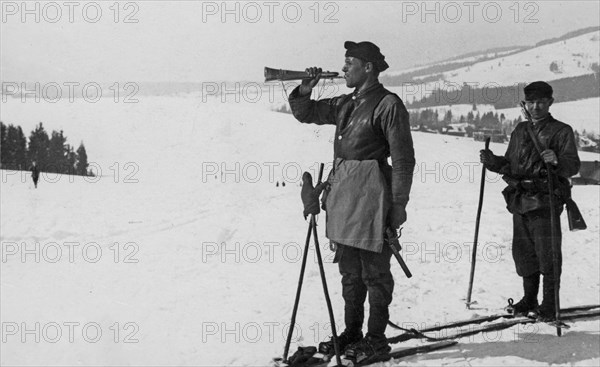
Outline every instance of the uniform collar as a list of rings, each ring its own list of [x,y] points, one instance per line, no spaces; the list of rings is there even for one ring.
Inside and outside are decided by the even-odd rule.
[[[544,119],[534,122],[532,119],[533,125],[534,127],[538,128],[538,127],[540,128],[544,126],[553,119],[550,113],[548,113],[548,114]]]
[[[381,83],[377,82],[376,82],[371,85],[365,89],[359,92],[360,91],[355,90],[352,94],[352,99],[354,100],[363,98],[370,93],[375,90],[381,87],[382,85]]]

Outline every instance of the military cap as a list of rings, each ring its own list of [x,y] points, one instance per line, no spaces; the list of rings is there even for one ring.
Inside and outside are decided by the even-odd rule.
[[[380,72],[386,70],[389,66],[385,60],[385,56],[381,54],[379,47],[372,43],[367,41],[360,42],[358,43],[350,41],[347,41],[343,44],[346,50],[345,57],[354,57],[358,58],[367,62],[372,62],[376,69]]]
[[[552,98],[553,93],[553,89],[548,83],[541,81],[536,81],[525,86],[524,91],[525,96],[525,100],[531,100],[545,98]]]

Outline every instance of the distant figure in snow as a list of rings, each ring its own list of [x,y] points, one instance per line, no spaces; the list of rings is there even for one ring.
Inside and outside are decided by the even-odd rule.
[[[524,297],[514,305],[515,314],[526,315],[534,312],[540,320],[547,321],[555,320],[555,300],[554,296],[555,284],[552,247],[550,202],[548,190],[548,176],[545,166],[545,162],[553,167],[556,176],[554,197],[555,207],[555,230],[558,235],[556,239],[560,247],[562,238],[561,233],[560,214],[570,189],[569,177],[574,175],[579,171],[580,163],[573,131],[570,126],[553,118],[548,111],[554,100],[552,86],[539,80],[524,87],[525,107],[531,116],[533,124],[528,121],[520,122],[512,133],[506,153],[502,156],[495,156],[491,150],[480,150],[480,160],[488,170],[502,174],[504,179],[508,184],[503,193],[507,203],[507,208],[513,215],[513,235],[512,252],[517,274],[523,278]],[[528,123],[539,142],[542,151],[540,156],[528,132]],[[543,274],[543,301],[538,306],[538,294],[541,274]],[[560,252],[559,260],[562,265],[562,257]],[[560,284],[560,276],[555,283]],[[558,274],[562,271],[559,267]]]
[[[37,188],[37,185],[39,177],[39,169],[35,161],[33,161],[32,164],[31,168],[30,168],[32,180],[33,180],[35,188]]]
[[[390,264],[392,252],[387,242],[386,229],[397,230],[406,220],[405,208],[409,199],[415,161],[408,113],[402,100],[383,86],[378,79],[379,73],[387,69],[388,65],[378,46],[370,42],[355,43],[347,40],[344,45],[346,50],[343,71],[347,87],[355,89],[353,93],[316,101],[310,98],[312,90],[320,80],[322,70],[316,67],[305,69],[313,78],[304,80],[289,96],[290,107],[296,119],[303,123],[336,125],[334,144],[334,167],[327,181],[332,185],[325,191],[324,208],[327,212],[327,235],[336,248],[334,262],[338,263],[342,279],[342,295],[345,303],[344,312],[345,330],[338,336],[338,346],[349,356],[367,357],[387,354],[391,349],[384,333],[389,319],[389,306],[392,300],[394,284]],[[309,214],[319,213],[318,195],[301,195]],[[319,352],[334,355],[334,342],[330,340],[319,344]],[[367,325],[367,333],[363,338],[364,306],[368,294],[370,309]],[[308,179],[302,188],[303,193],[312,190],[312,179]],[[386,160],[391,156],[392,166]],[[369,194],[363,192],[368,186]]]

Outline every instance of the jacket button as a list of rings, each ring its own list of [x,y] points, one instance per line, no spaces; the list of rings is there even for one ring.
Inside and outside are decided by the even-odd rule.
[[[338,138],[338,140],[341,140],[342,139],[342,135],[339,135]]]

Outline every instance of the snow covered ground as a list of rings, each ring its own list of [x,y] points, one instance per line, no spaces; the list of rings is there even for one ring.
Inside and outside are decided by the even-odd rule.
[[[12,99],[2,105],[2,122],[21,125],[27,134],[41,120],[49,131],[63,129],[72,145],[83,139],[99,178],[43,175],[36,191],[26,173],[2,170],[1,197],[1,271],[2,365],[189,366],[263,366],[282,352],[298,278],[307,225],[301,214],[299,181],[303,170],[316,171],[318,162],[331,162],[333,128],[301,125],[290,115],[268,111],[268,103],[226,103],[193,95],[182,97],[144,97],[134,104],[115,103],[109,99],[98,102],[23,103]],[[511,220],[500,193],[504,185],[498,176],[488,174],[479,240],[477,269],[473,297],[479,304],[467,311],[462,300],[466,295],[481,170],[477,160],[482,144],[469,139],[414,132],[417,168],[402,239],[405,259],[414,276],[407,280],[397,265],[392,265],[396,283],[390,319],[405,326],[425,326],[497,312],[509,297],[520,298],[522,289],[511,258]],[[600,365],[600,320],[577,322],[559,340],[549,326],[520,327],[461,339],[457,347],[397,361],[393,365]],[[570,234],[564,218],[562,305],[600,304],[599,231],[600,193],[597,186],[577,186],[572,193],[588,223],[588,230]],[[295,334],[300,344],[313,345],[326,338],[330,331],[314,251],[311,247]],[[324,235],[324,214],[318,216],[320,240],[327,263],[325,267],[338,329],[344,325],[340,278]],[[499,155],[507,147],[493,142],[491,149]],[[597,160],[599,155],[580,153],[583,160]]]

